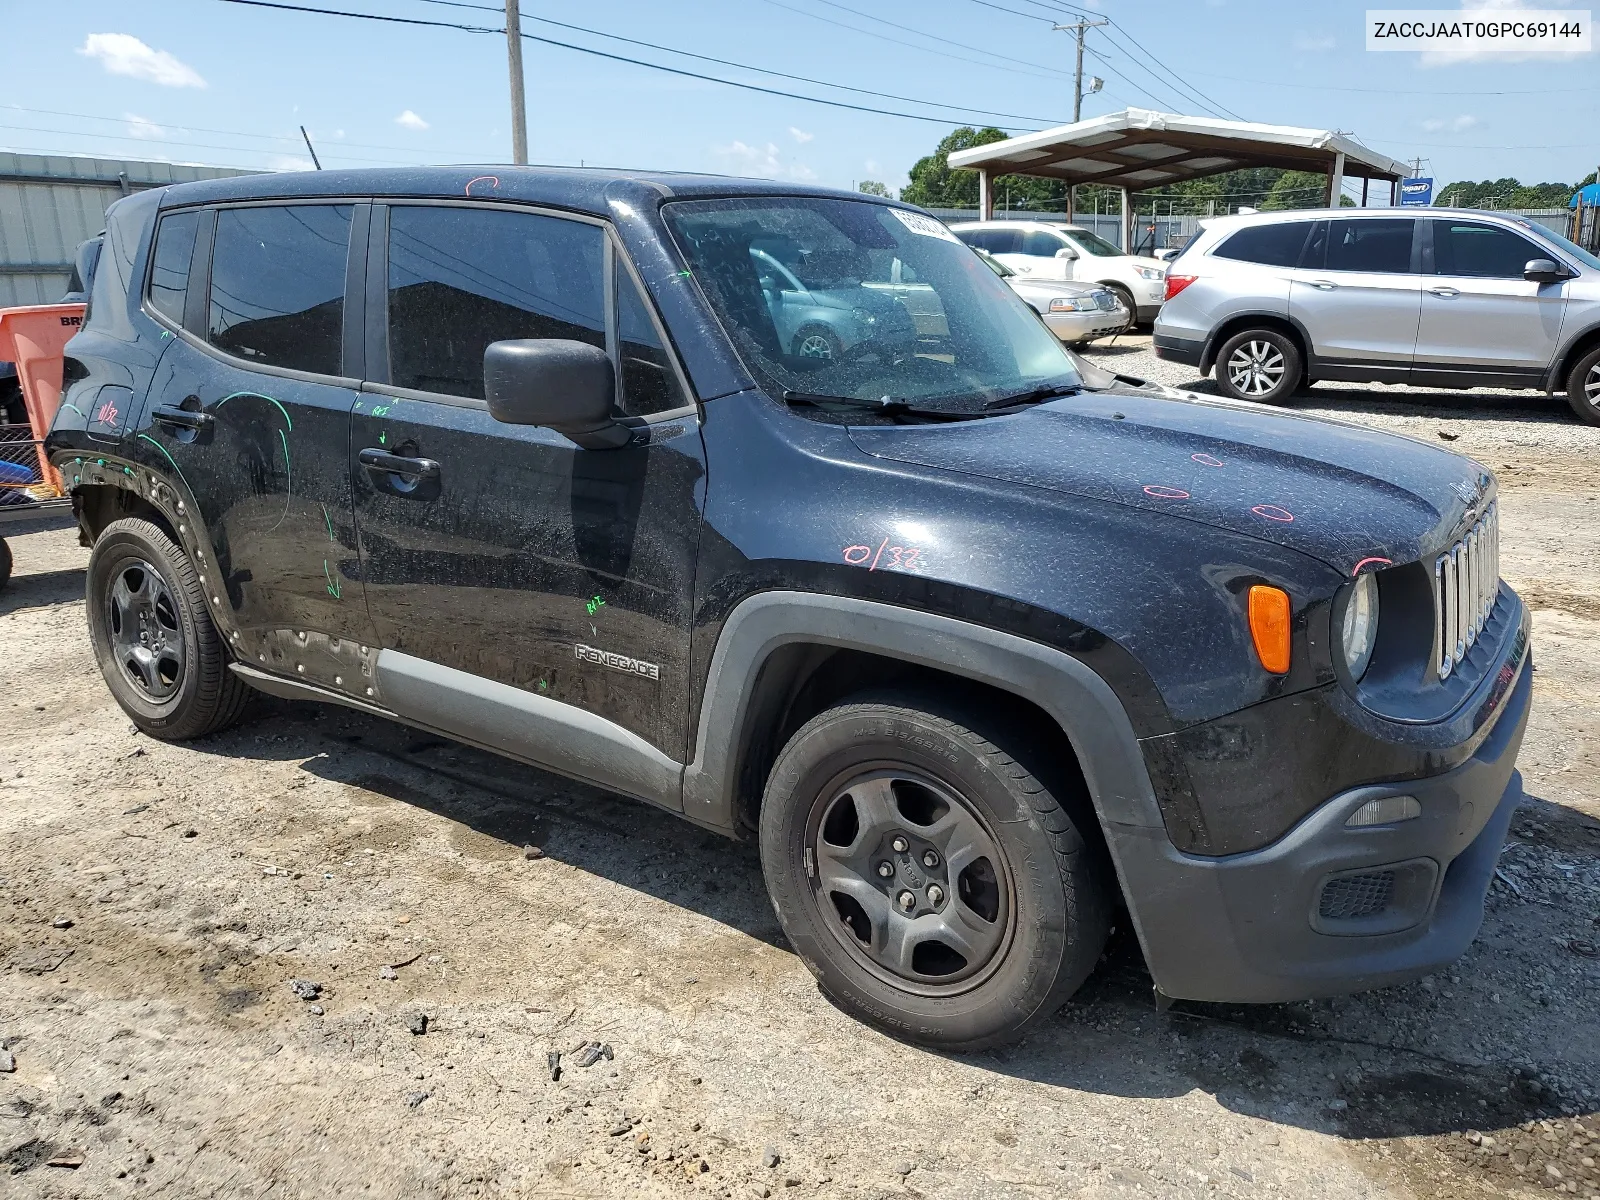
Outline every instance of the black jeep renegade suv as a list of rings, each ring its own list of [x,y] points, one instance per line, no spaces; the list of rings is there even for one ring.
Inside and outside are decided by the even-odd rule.
[[[789,939],[832,998],[866,1020],[929,1046],[974,1047],[1015,1036],[1078,987],[1096,963],[1116,907],[1126,906],[1161,997],[1263,1003],[1378,986],[1438,968],[1468,947],[1520,787],[1513,767],[1529,708],[1528,615],[1498,576],[1495,480],[1473,461],[1408,439],[1145,385],[1076,361],[978,257],[922,211],[857,195],[710,177],[491,167],[268,175],[185,184],[125,198],[112,208],[84,330],[68,345],[65,401],[49,442],[93,551],[87,582],[89,632],[110,689],[138,726],[161,738],[196,738],[239,718],[249,690],[335,702],[396,719],[667,808],[728,835],[758,837],[772,900]]]

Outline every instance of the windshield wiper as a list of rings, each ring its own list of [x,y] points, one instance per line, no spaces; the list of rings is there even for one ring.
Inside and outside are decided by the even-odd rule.
[[[886,396],[876,399],[870,399],[848,396],[802,392],[784,388],[782,398],[786,403],[822,407],[830,405],[842,405],[891,415],[911,411],[910,407],[903,401]]]
[[[985,411],[1040,402],[1052,398],[1077,394],[1083,390],[1081,384],[1058,383],[1033,388],[1023,392],[997,398],[982,405],[981,410]]]

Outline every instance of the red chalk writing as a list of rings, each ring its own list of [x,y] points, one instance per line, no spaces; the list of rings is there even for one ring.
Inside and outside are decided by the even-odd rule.
[[[921,548],[891,545],[885,537],[876,547],[869,544],[857,544],[844,547],[841,554],[845,563],[855,566],[866,565],[869,571],[881,569],[913,572],[922,570]]]
[[[1186,500],[1191,498],[1190,493],[1181,489],[1162,485],[1145,485],[1143,490],[1147,495],[1157,499]]]
[[[1293,522],[1295,518],[1291,512],[1279,506],[1267,504],[1251,507],[1251,512],[1266,519],[1283,523]]]
[[[110,425],[115,424],[118,416],[118,410],[113,403],[107,401],[97,410],[94,419],[95,423]]]

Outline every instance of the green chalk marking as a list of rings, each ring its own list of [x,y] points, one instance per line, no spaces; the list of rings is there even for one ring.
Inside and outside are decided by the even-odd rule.
[[[332,577],[327,560],[323,559],[326,583],[326,590],[334,599],[342,599],[342,588],[338,581]]]
[[[325,503],[322,508],[327,526],[330,543],[331,542],[337,541],[331,521],[331,517],[328,512]]]
[[[153,446],[166,458],[192,495],[194,490],[188,483],[181,469],[163,445],[159,442],[145,434],[141,433],[136,436]]]

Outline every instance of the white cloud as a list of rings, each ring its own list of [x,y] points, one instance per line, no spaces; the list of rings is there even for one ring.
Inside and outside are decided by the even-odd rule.
[[[1420,64],[1424,67],[1446,66],[1459,63],[1490,61],[1498,63],[1529,61],[1565,61],[1577,56],[1578,52],[1568,54],[1539,51],[1517,52],[1495,48],[1489,49],[1460,51],[1442,50],[1424,51],[1420,56]],[[1532,7],[1524,0],[1462,0],[1461,11],[1472,16],[1490,19]],[[1447,10],[1441,10],[1438,16],[1443,19]],[[1540,0],[1540,6],[1544,6],[1545,0]]]
[[[815,137],[814,133],[804,131],[791,125],[789,132],[797,143],[801,144],[805,144],[813,141]]]
[[[430,127],[429,123],[422,118],[412,110],[406,109],[394,119],[395,123],[409,130],[418,131],[426,130]]]
[[[206,88],[206,82],[196,71],[168,52],[155,50],[133,35],[118,33],[90,33],[78,53],[100,61],[108,73],[133,77],[164,86]]]
[[[129,136],[142,139],[164,139],[169,132],[166,128],[141,116],[131,113],[124,113],[124,119],[127,123],[127,129]]]
[[[807,181],[816,179],[816,173],[805,164],[784,164],[779,146],[771,141],[762,146],[752,146],[736,139],[730,145],[712,147],[714,154],[729,161],[731,169],[738,173],[756,177],[774,179],[785,178],[797,181]]]
[[[1303,32],[1295,34],[1292,43],[1293,49],[1304,52],[1322,52],[1334,49],[1337,45],[1336,39],[1330,35],[1318,32]]]
[[[1430,133],[1443,132],[1461,133],[1473,128],[1479,124],[1479,120],[1475,115],[1463,114],[1452,118],[1432,118],[1424,120],[1420,125],[1423,130]]]

